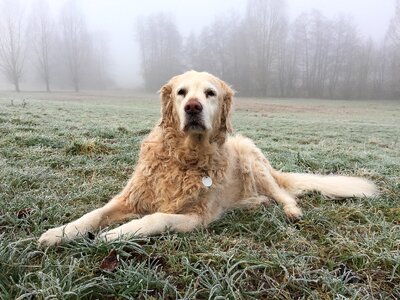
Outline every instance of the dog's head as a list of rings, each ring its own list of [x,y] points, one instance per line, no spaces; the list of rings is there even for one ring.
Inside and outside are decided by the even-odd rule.
[[[208,73],[204,72],[189,71],[181,75],[175,76],[165,85],[160,89],[162,104],[162,119],[160,126],[167,128],[173,128],[178,130],[187,135],[209,135],[211,143],[215,141],[221,144],[224,142],[226,133],[232,131],[230,115],[233,93],[232,89],[223,81]]]

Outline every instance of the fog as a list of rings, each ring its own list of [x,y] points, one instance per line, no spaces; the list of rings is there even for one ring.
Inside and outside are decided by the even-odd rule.
[[[400,1],[392,0],[354,0],[350,1],[306,0],[234,0],[230,1],[214,0],[192,1],[170,0],[148,1],[66,0],[0,0],[0,88],[20,90],[70,90],[130,88],[143,89],[153,92],[171,76],[189,69],[206,70],[231,83],[240,95],[250,96],[344,98],[400,98]],[[10,28],[14,31],[14,36],[9,36]],[[18,54],[12,56],[11,47]],[[16,44],[11,46],[10,40]]]

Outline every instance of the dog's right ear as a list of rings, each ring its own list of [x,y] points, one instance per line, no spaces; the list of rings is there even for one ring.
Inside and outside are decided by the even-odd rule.
[[[231,114],[233,98],[234,92],[230,86],[223,81],[219,79],[219,84],[223,91],[222,99],[220,106],[220,116],[218,122],[218,126],[216,130],[213,131],[216,133],[212,136],[211,141],[216,141],[220,146],[224,143],[226,139],[227,133],[231,133],[233,130],[231,120]]]
[[[159,90],[161,101],[161,116],[162,118],[160,124],[159,122],[159,126],[164,128],[173,126],[174,122],[175,124],[175,119],[173,111],[173,108],[172,83],[170,82],[166,84]]]
[[[220,80],[220,82],[221,86],[225,93],[223,99],[221,117],[221,131],[227,132],[228,133],[232,133],[233,129],[231,119],[232,105],[234,93],[235,93],[233,89],[227,84],[224,81]]]

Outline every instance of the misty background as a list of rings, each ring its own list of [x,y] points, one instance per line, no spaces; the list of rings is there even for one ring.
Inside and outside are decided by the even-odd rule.
[[[276,0],[190,1],[168,0],[163,1],[49,0],[0,0],[0,89],[21,91],[70,91],[116,89],[134,89],[155,92],[172,76],[190,69],[210,72],[231,84],[240,96],[275,97],[297,97],[347,99],[400,99],[400,0],[337,1],[309,0]]]

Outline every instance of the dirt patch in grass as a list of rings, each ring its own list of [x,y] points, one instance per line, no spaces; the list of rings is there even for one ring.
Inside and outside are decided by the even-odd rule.
[[[149,134],[151,131],[151,129],[144,129],[136,131],[133,133],[133,134],[137,136],[143,136]]]
[[[65,150],[67,154],[72,155],[94,155],[105,154],[109,154],[112,150],[111,148],[95,140],[92,140],[88,141],[75,141],[68,145]]]

